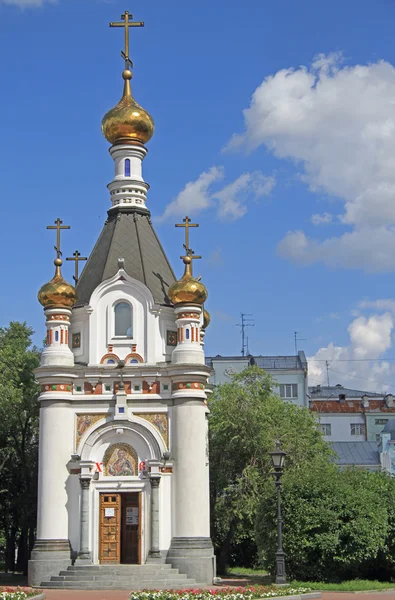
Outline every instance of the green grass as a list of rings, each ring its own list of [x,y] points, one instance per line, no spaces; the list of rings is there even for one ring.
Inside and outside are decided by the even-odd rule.
[[[290,582],[292,586],[299,586],[297,587],[307,586],[314,590],[331,591],[371,591],[378,590],[395,589],[395,582],[382,582],[375,580],[360,580],[356,579],[337,583],[309,582],[294,581]]]
[[[262,569],[254,569],[242,567],[229,567],[227,573],[228,573],[235,576],[237,575],[246,576],[268,576],[268,574],[266,570]]]
[[[332,591],[338,591],[351,592],[395,589],[395,582],[382,582],[375,580],[361,580],[357,579],[335,583],[312,582],[292,581],[289,582],[292,587],[308,587],[313,590]],[[247,579],[253,584],[259,584],[266,585],[272,582],[273,580],[264,569],[255,569],[240,567],[232,567],[227,570],[230,577],[242,577]]]

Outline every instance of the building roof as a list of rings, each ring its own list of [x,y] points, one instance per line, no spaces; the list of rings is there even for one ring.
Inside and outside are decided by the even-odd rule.
[[[281,369],[286,370],[303,369],[307,368],[307,363],[305,355],[303,351],[299,351],[298,355],[290,356],[254,356],[250,355],[246,356],[224,356],[218,355],[214,357],[206,357],[206,364],[213,368],[213,362],[248,362],[249,365],[255,365],[266,370],[277,370]]]
[[[358,441],[354,442],[331,442],[331,446],[337,456],[334,460],[339,466],[367,466],[376,467],[380,466],[380,454],[376,442],[368,441]]]
[[[383,394],[372,392],[365,391],[346,388],[339,384],[333,386],[322,386],[324,385],[309,386],[309,394],[312,399],[327,399],[331,398],[334,399],[338,398],[340,394],[344,394],[346,398],[362,398],[363,396],[367,396],[373,398],[382,398]]]
[[[392,418],[391,420],[390,418],[383,428],[381,433],[390,433],[391,435],[391,440],[395,440],[395,418]]]
[[[98,285],[118,272],[118,258],[124,258],[124,270],[132,277],[143,283],[150,289],[156,303],[163,305],[171,305],[167,295],[168,288],[175,282],[175,276],[161,245],[152,226],[150,215],[147,211],[140,213],[135,209],[127,211],[109,211],[109,216],[79,279],[76,289],[77,293],[77,306],[89,303],[91,295]]]

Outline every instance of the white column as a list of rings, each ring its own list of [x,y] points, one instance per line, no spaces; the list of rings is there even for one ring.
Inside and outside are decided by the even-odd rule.
[[[206,427],[206,408],[202,399],[190,399],[174,400],[173,415],[173,443],[175,498],[175,515],[173,537],[197,537],[210,538],[209,499],[209,476]]]
[[[68,499],[66,489],[66,482],[69,475],[67,468],[67,464],[73,451],[73,414],[70,403],[66,399],[61,401],[57,400],[42,400],[40,411],[39,461],[38,500],[37,535],[37,539],[44,540],[68,540],[69,536],[68,529]]]
[[[89,538],[90,500],[90,487],[91,477],[82,476],[80,477],[81,493],[80,516],[80,549],[78,559],[91,561],[91,552],[89,546]]]
[[[159,543],[159,532],[160,528],[159,513],[159,492],[160,476],[156,475],[151,475],[150,479],[151,489],[151,547],[148,555],[152,558],[160,558],[161,556],[160,548]]]

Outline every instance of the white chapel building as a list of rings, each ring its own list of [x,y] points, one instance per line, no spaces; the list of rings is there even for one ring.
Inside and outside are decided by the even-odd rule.
[[[147,152],[146,145],[154,133],[153,119],[133,98],[131,90],[132,73],[125,62],[123,95],[119,103],[104,116],[102,131],[109,144],[116,174],[108,186],[111,204],[105,224],[75,288],[62,278],[59,240],[61,221],[57,220],[58,238],[55,277],[41,288],[38,296],[46,317],[47,339],[36,376],[41,386],[37,538],[29,565],[29,584],[34,585],[63,580],[58,574],[74,567],[96,568],[100,565],[139,565],[142,573],[147,565],[163,571],[166,564],[187,578],[201,585],[213,583],[215,561],[210,538],[208,440],[206,388],[211,369],[205,364],[203,340],[209,317],[203,307],[208,291],[192,274],[193,253],[186,242],[183,277],[177,280],[153,228],[147,203],[148,184],[143,179],[142,164]]]

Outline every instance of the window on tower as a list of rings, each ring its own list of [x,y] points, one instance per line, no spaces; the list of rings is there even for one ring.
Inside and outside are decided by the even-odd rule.
[[[130,177],[130,159],[125,159],[124,168],[125,177]]]
[[[114,311],[115,323],[115,336],[126,337],[132,338],[132,308],[129,303],[123,302],[119,302],[115,307]]]

